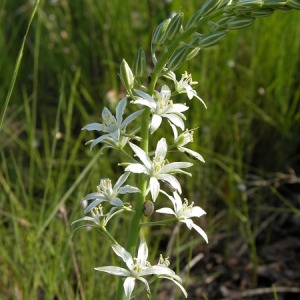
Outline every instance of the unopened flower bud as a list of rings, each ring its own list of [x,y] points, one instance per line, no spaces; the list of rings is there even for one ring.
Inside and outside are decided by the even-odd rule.
[[[161,45],[166,39],[166,34],[165,34],[169,24],[171,22],[171,18],[168,18],[159,24],[152,37],[152,39],[151,43],[154,45]]]
[[[141,48],[139,48],[135,55],[133,63],[133,67],[132,67],[134,75],[137,77],[142,77],[145,75],[146,69],[146,58],[144,50]]]
[[[263,1],[261,0],[240,0],[242,1],[238,1],[235,5],[235,8],[239,10],[237,11],[249,11],[258,9],[262,7],[263,5]]]
[[[176,50],[174,52],[169,59],[167,66],[169,70],[175,71],[176,70],[181,66],[186,59],[186,58],[189,53],[189,46],[185,44],[184,44]]]
[[[255,20],[255,18],[251,17],[232,17],[227,23],[228,29],[232,30],[241,29],[250,26]]]
[[[249,16],[257,18],[258,17],[262,17],[271,16],[269,15],[273,14],[274,10],[270,8],[262,8],[257,10],[251,11],[251,12]]]
[[[186,60],[189,60],[193,58],[197,55],[201,48],[199,47],[194,47],[188,54],[186,58]]]
[[[194,13],[194,14],[188,22],[186,26],[186,28],[196,27],[197,26],[199,21],[202,17],[206,16],[213,11],[218,8],[219,4],[220,4],[221,0],[207,0],[199,10]]]
[[[184,14],[181,12],[172,17],[172,18],[167,28],[165,35],[167,40],[172,40],[174,37],[179,31],[182,25],[183,19]]]
[[[264,0],[264,4],[263,7],[266,8],[279,9],[283,8],[283,10],[286,6],[286,1],[284,0]]]
[[[123,84],[127,91],[130,91],[134,86],[134,76],[129,66],[125,60],[124,58],[121,63],[120,70],[120,74],[121,80]]]
[[[198,43],[201,48],[204,48],[212,46],[216,44],[221,40],[227,35],[227,31],[225,30],[221,31],[220,31],[207,34],[203,35],[199,38]]]
[[[300,1],[298,0],[287,0],[286,3],[288,7],[295,9],[300,10]]]

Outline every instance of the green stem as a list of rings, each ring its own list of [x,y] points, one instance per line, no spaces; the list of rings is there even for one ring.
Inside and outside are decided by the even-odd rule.
[[[169,219],[160,221],[150,222],[145,222],[140,224],[141,227],[158,226],[162,226],[177,221],[177,218],[173,218]]]

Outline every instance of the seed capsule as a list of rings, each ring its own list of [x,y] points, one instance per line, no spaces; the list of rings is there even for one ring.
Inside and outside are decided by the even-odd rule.
[[[146,217],[148,217],[152,215],[154,211],[154,205],[152,201],[148,200],[147,199],[144,203],[143,208],[143,215]]]
[[[168,188],[168,190],[172,191],[170,192],[175,192],[176,190],[168,181],[164,180],[163,181],[164,185]]]

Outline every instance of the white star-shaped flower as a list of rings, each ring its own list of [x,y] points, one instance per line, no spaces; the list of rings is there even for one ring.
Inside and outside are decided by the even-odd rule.
[[[173,192],[174,198],[163,191],[162,191],[171,201],[173,204],[174,209],[169,208],[167,207],[156,210],[156,212],[161,213],[174,215],[178,220],[179,221],[185,223],[190,230],[193,228],[194,229],[202,236],[207,243],[208,243],[208,239],[206,233],[197,225],[189,218],[198,217],[200,217],[206,213],[203,209],[198,206],[192,206],[194,205],[193,201],[189,206],[187,199],[184,199],[184,203],[182,203],[182,201],[180,197],[177,192]]]
[[[157,199],[160,189],[160,185],[159,180],[168,182],[172,187],[180,193],[182,192],[180,182],[171,174],[179,173],[183,173],[191,176],[191,174],[180,169],[183,168],[187,168],[193,165],[192,163],[184,162],[177,162],[169,163],[165,158],[167,151],[167,146],[165,138],[163,138],[158,141],[156,149],[155,154],[152,160],[149,157],[141,148],[131,143],[128,143],[132,149],[142,162],[142,164],[138,163],[132,163],[127,166],[124,170],[130,172],[139,174],[142,173],[148,175],[149,179],[149,187],[153,201]]]
[[[150,126],[150,130],[151,134],[158,129],[162,122],[162,117],[166,118],[173,124],[179,127],[184,131],[184,124],[183,120],[187,118],[181,113],[189,109],[185,104],[174,104],[172,100],[170,99],[171,95],[171,91],[168,86],[164,85],[162,88],[160,93],[156,92],[154,98],[144,92],[139,90],[134,91],[141,97],[133,101],[134,104],[138,104],[149,107],[152,115],[152,118]]]
[[[193,81],[191,75],[186,72],[186,70],[184,74],[182,74],[182,78],[178,81],[176,80],[176,76],[174,72],[170,71],[164,76],[172,80],[174,80],[173,81],[175,85],[175,90],[180,94],[185,92],[190,100],[195,97],[202,102],[206,109],[207,107],[204,101],[198,96],[196,91],[192,88],[192,85],[194,85],[198,83],[197,81]]]
[[[97,144],[103,142],[109,147],[118,148],[123,148],[130,139],[131,138],[136,138],[134,135],[126,134],[126,126],[130,123],[141,114],[143,110],[136,111],[130,115],[123,121],[123,116],[126,106],[127,102],[125,96],[118,104],[116,108],[116,117],[113,116],[109,109],[105,107],[102,112],[102,117],[103,123],[93,123],[89,124],[82,128],[82,130],[97,131],[101,131],[105,133],[105,134],[95,139],[86,143],[91,143],[91,149]]]
[[[124,211],[132,211],[132,210],[131,206],[116,207],[112,207],[108,213],[103,213],[103,208],[101,204],[96,207],[94,207],[91,211],[91,216],[85,216],[82,218],[74,221],[70,224],[72,225],[78,222],[85,221],[89,222],[88,223],[84,225],[79,227],[79,228],[86,227],[105,227],[110,219],[116,215]]]
[[[122,175],[121,175],[113,187],[110,179],[106,178],[100,180],[100,185],[97,186],[98,193],[96,192],[89,194],[82,199],[82,201],[86,201],[95,200],[90,204],[88,205],[84,212],[85,213],[90,211],[104,201],[108,201],[111,205],[121,207],[125,204],[122,201],[118,196],[118,194],[136,193],[141,191],[137,188],[129,185],[121,186],[125,183],[130,173],[126,172]]]
[[[137,258],[133,258],[131,254],[121,246],[113,244],[112,247],[113,251],[120,257],[122,258],[128,269],[123,268],[115,266],[107,266],[95,268],[95,270],[105,272],[114,275],[126,277],[123,285],[126,299],[130,300],[133,291],[135,286],[135,281],[139,280],[145,284],[146,290],[148,295],[151,295],[150,288],[148,282],[144,277],[150,275],[155,275],[161,278],[165,278],[173,281],[179,287],[180,287],[186,298],[187,297],[187,293],[181,284],[182,280],[174,271],[167,267],[167,265],[160,260],[159,264],[152,266],[150,264],[147,260],[148,256],[148,248],[145,240],[142,238],[139,245]]]
[[[204,163],[205,163],[205,161],[203,157],[197,152],[183,146],[191,142],[193,142],[193,131],[191,130],[186,130],[179,135],[178,134],[177,128],[174,125],[170,124],[172,128],[174,136],[174,142],[179,151],[184,152],[189,156],[192,158],[198,159],[200,161]]]

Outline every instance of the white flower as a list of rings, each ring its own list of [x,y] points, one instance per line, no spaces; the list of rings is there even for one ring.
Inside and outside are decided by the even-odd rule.
[[[189,206],[187,199],[184,199],[184,203],[182,203],[182,201],[179,195],[175,192],[173,193],[174,197],[173,197],[162,191],[172,202],[173,203],[174,211],[170,208],[162,208],[155,211],[159,213],[170,214],[175,215],[178,220],[179,221],[185,223],[190,230],[193,228],[202,236],[207,243],[208,243],[208,239],[206,233],[197,225],[189,218],[196,217],[200,217],[206,213],[203,209],[198,206],[192,206],[194,205],[193,201]]]
[[[108,147],[119,148],[117,147],[123,148],[129,140],[131,138],[129,137],[136,138],[134,135],[126,134],[126,126],[130,123],[144,111],[142,110],[137,111],[129,115],[123,122],[123,115],[125,110],[126,104],[126,98],[123,98],[118,104],[116,108],[116,117],[113,116],[109,109],[105,107],[102,112],[103,123],[93,123],[89,124],[82,128],[82,130],[87,130],[91,131],[95,130],[104,132],[105,134],[101,136],[94,140],[89,141],[88,143],[91,143],[91,149],[97,144],[101,142],[107,143]]]
[[[96,227],[100,226],[101,227],[105,227],[110,219],[114,216],[124,211],[132,211],[131,207],[129,206],[123,206],[122,208],[118,207],[112,207],[108,213],[104,214],[102,205],[101,204],[97,206],[99,207],[94,207],[91,211],[91,218],[90,216],[86,216],[80,219],[74,221],[70,224],[72,225],[78,222],[84,221],[88,221],[89,223],[78,228],[87,227]]]
[[[147,154],[139,147],[131,143],[128,143],[132,149],[142,162],[142,164],[138,163],[132,163],[128,165],[124,170],[127,171],[140,174],[141,173],[148,175],[150,179],[149,182],[149,186],[151,194],[153,201],[157,199],[160,189],[160,185],[159,180],[165,181],[169,183],[172,187],[180,193],[182,192],[180,184],[176,178],[170,174],[179,173],[183,173],[191,176],[191,174],[180,169],[183,168],[187,168],[193,165],[192,163],[184,162],[177,162],[169,163],[165,158],[167,151],[167,146],[165,138],[163,138],[158,141],[155,153],[152,161]]]
[[[112,249],[118,256],[122,258],[128,269],[123,268],[115,266],[107,266],[95,268],[95,270],[105,272],[114,275],[127,277],[125,280],[123,285],[126,299],[130,300],[133,291],[135,286],[135,281],[138,280],[142,281],[145,285],[148,296],[151,294],[149,285],[147,281],[143,276],[153,275],[157,275],[160,279],[160,277],[170,279],[179,286],[186,297],[187,297],[187,293],[181,284],[181,278],[175,274],[175,272],[168,268],[166,264],[162,263],[152,266],[150,264],[147,260],[148,256],[148,250],[146,242],[144,239],[141,239],[139,247],[138,252],[137,258],[133,258],[131,254],[119,245],[112,245]]]
[[[185,104],[173,104],[173,100],[170,100],[171,95],[171,91],[168,86],[164,85],[162,88],[160,93],[156,92],[156,94],[153,98],[149,95],[144,92],[139,90],[134,90],[141,98],[133,101],[134,104],[138,104],[149,107],[152,114],[152,118],[150,126],[150,130],[151,134],[157,130],[161,124],[163,117],[167,118],[170,122],[184,130],[184,124],[183,120],[187,118],[181,113],[189,109]]]
[[[122,207],[124,204],[121,199],[117,197],[119,194],[136,193],[141,191],[137,188],[129,185],[122,186],[127,179],[130,173],[126,172],[122,175],[121,175],[113,187],[111,181],[107,178],[100,180],[100,184],[97,187],[98,192],[93,193],[89,194],[81,200],[84,201],[95,200],[85,209],[84,214],[90,211],[104,201],[109,201],[111,205],[115,206]]]
[[[198,96],[196,91],[192,88],[192,85],[194,85],[198,83],[198,82],[192,80],[191,74],[188,74],[185,70],[185,72],[182,76],[181,80],[179,81],[176,80],[176,76],[174,72],[170,71],[164,76],[172,80],[174,80],[173,81],[175,85],[175,90],[180,94],[185,92],[190,100],[194,97],[195,97],[201,101],[205,107],[206,109],[207,107],[204,101]]]
[[[203,157],[198,153],[197,152],[183,146],[191,142],[193,142],[193,131],[191,130],[186,130],[183,132],[178,136],[178,132],[176,127],[174,125],[170,124],[172,128],[174,136],[174,142],[179,151],[187,153],[187,155],[199,160],[204,163],[205,163],[205,161]]]

